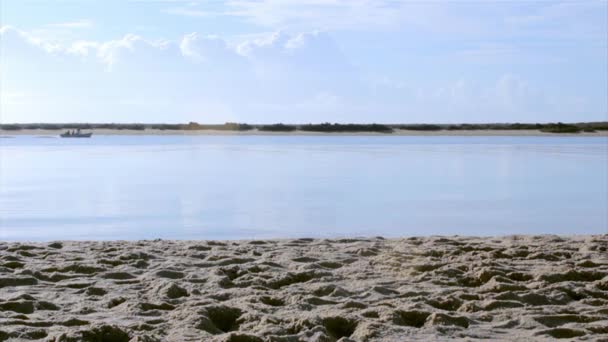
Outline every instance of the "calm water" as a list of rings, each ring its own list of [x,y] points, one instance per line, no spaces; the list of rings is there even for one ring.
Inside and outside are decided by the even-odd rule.
[[[88,239],[149,239],[153,238],[198,239],[231,239],[310,236],[399,236],[440,234],[491,235],[530,233],[583,234],[608,232],[608,138],[524,137],[407,137],[391,136],[373,137],[291,136],[98,136],[91,139],[70,139],[22,137],[0,139],[0,239],[17,240]]]

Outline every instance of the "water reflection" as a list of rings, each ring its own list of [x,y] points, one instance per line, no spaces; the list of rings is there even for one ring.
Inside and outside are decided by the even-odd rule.
[[[376,235],[393,236],[437,234],[492,235],[523,233],[608,233],[608,140],[603,138],[523,137],[363,137],[301,136],[294,137],[260,136],[100,136],[84,141],[22,137],[0,140],[0,238],[14,240],[182,238],[220,239],[317,236]]]

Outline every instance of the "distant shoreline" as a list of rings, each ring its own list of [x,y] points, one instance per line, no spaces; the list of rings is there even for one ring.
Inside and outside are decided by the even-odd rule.
[[[270,124],[253,124],[230,122],[223,124],[200,124],[196,122],[190,122],[186,124],[139,123],[8,123],[0,124],[0,135],[30,135],[57,136],[65,131],[81,130],[87,132],[92,132],[96,135],[334,135],[338,136],[347,135],[390,135],[413,136],[534,136],[557,135],[608,136],[608,122],[548,123],[522,123],[448,124],[411,124],[343,123],[287,124],[280,123]]]
[[[214,130],[210,129],[196,130],[169,130],[151,129],[137,130],[115,129],[91,129],[95,136],[223,136],[334,136],[561,136],[584,137],[608,137],[608,131],[603,130],[592,132],[568,133],[557,133],[543,132],[539,130],[450,130],[424,131],[396,129],[389,133],[373,132],[314,132],[297,130],[289,132],[284,132],[262,131],[257,129],[253,129],[244,131],[228,130]],[[24,129],[19,130],[0,130],[0,137],[23,136],[53,136],[58,137],[64,130]]]

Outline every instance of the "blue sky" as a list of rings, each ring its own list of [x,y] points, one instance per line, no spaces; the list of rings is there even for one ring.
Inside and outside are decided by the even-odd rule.
[[[407,123],[595,121],[608,120],[608,0],[549,1],[468,1],[330,0],[184,1],[174,0],[104,1],[82,0],[4,0],[0,2],[0,122],[189,122],[220,123],[231,121],[255,123],[360,122]]]

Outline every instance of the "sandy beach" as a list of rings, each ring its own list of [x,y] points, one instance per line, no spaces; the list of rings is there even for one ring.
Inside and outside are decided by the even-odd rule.
[[[260,131],[256,129],[245,131],[215,130],[162,130],[156,129],[134,130],[102,129],[96,129],[91,131],[96,135],[191,135],[195,136],[202,135],[236,135],[240,136],[257,135],[298,136],[553,136],[608,137],[608,131],[604,131],[573,133],[552,133],[542,132],[538,130],[451,130],[429,131],[402,130],[398,129],[391,133],[366,132],[350,133],[330,133],[301,131],[287,132],[280,132]],[[48,136],[57,137],[64,131],[58,130],[52,130],[25,129],[16,131],[10,130],[0,130],[0,137],[33,136],[39,136],[44,137]]]
[[[599,341],[608,339],[608,235],[567,237],[549,236],[516,236],[492,238],[452,237],[341,239],[312,239],[237,241],[118,241],[27,243],[0,243],[0,340],[101,341],[380,341],[475,339],[500,341],[569,339]]]

